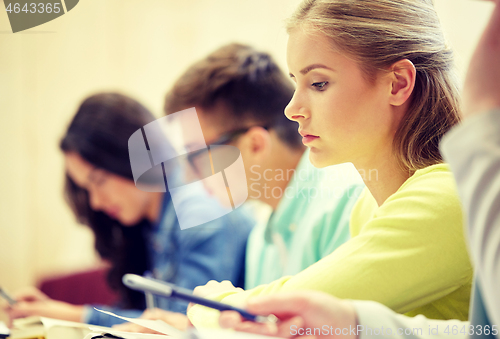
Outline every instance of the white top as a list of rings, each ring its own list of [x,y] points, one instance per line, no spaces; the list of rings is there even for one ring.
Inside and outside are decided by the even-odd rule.
[[[454,130],[446,136],[442,143],[442,151],[452,170],[457,181],[459,192],[467,217],[467,231],[472,259],[474,263],[479,285],[483,294],[487,312],[492,324],[500,325],[500,214],[500,108],[469,119],[460,127]]]

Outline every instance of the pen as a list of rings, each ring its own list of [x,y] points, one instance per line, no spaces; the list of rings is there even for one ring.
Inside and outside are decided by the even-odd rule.
[[[221,311],[231,310],[240,313],[242,317],[251,321],[263,323],[267,322],[276,323],[278,320],[275,315],[263,316],[252,314],[243,309],[226,304],[199,297],[192,295],[192,291],[187,290],[155,279],[149,279],[133,274],[125,274],[122,279],[123,283],[129,288],[140,291],[147,291],[160,296],[175,298],[198,304]]]
[[[4,298],[10,305],[14,305],[17,301],[14,299],[8,294],[0,287],[0,296]]]
[[[155,305],[154,296],[151,292],[147,291],[144,291],[145,296],[146,306],[147,309],[151,309],[155,308]],[[150,271],[146,271],[144,274],[144,277],[147,278],[153,278],[153,276],[151,272]]]

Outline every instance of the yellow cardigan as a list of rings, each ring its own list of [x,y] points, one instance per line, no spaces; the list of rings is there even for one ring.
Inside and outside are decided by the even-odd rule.
[[[246,300],[253,296],[296,290],[316,290],[325,292],[340,298],[377,301],[400,313],[411,315],[422,314],[429,318],[467,320],[472,276],[472,269],[465,242],[462,210],[453,177],[446,164],[438,164],[419,170],[379,207],[370,192],[366,189],[357,202],[352,212],[350,226],[352,239],[339,247],[332,253],[295,276],[289,276],[244,292],[231,292],[208,296],[212,299],[243,307]],[[196,327],[218,327],[218,312],[198,305],[189,310],[188,317]]]

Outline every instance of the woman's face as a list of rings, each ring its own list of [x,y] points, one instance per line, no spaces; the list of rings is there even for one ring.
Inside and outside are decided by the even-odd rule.
[[[303,137],[303,143],[310,148],[310,160],[317,168],[351,161],[357,168],[373,165],[376,157],[387,155],[387,150],[391,150],[393,137],[399,121],[394,117],[389,101],[392,85],[389,77],[383,74],[378,76],[373,83],[364,78],[362,71],[356,62],[344,55],[332,50],[332,42],[325,36],[312,36],[297,28],[290,34],[287,51],[287,61],[291,77],[296,83],[296,90],[291,101],[284,111],[289,119],[299,122],[299,132]]]
[[[79,154],[72,152],[67,152],[65,156],[66,171],[70,178],[80,187],[88,191],[89,197],[89,204],[93,210],[103,212],[127,226],[134,225],[146,216],[147,207],[150,203],[151,194],[138,190],[132,181],[95,167],[83,159]]]

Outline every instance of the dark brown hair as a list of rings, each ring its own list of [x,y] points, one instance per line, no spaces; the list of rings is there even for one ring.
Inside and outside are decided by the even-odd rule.
[[[191,107],[200,107],[206,109],[211,109],[221,103],[225,109],[218,112],[218,121],[224,121],[232,129],[247,127],[251,125],[272,125],[280,139],[291,148],[304,148],[297,130],[297,123],[288,120],[284,115],[284,109],[293,97],[294,87],[291,81],[280,69],[271,56],[267,53],[258,51],[247,45],[232,43],[219,48],[187,69],[174,84],[166,96],[164,110],[167,115]]]

